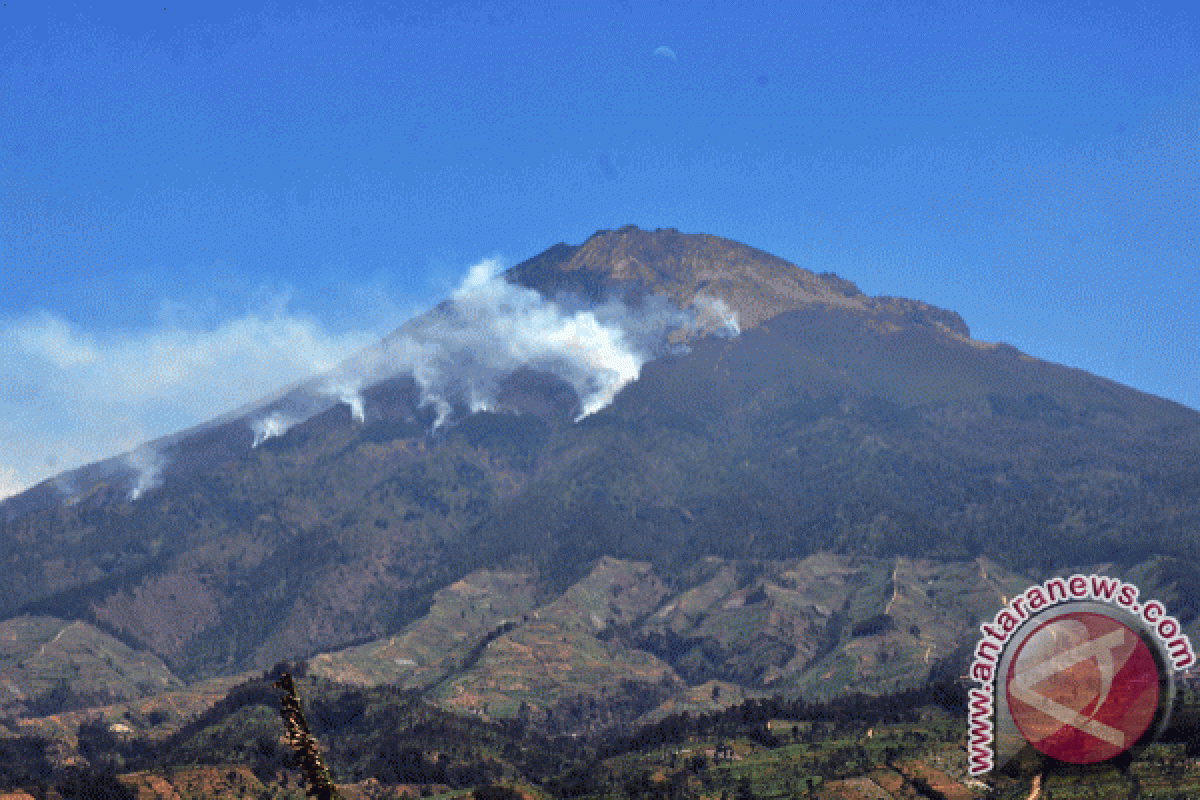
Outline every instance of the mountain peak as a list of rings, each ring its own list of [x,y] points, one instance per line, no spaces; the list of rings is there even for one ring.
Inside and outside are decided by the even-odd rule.
[[[867,296],[849,283],[724,238],[629,226],[553,247],[508,271],[508,287],[476,281],[372,354],[236,416],[150,444],[155,458],[110,460],[64,476],[62,494],[50,484],[0,506],[0,622],[26,615],[85,621],[149,646],[176,674],[189,679],[246,669],[380,635],[390,674],[435,675],[439,686],[465,686],[460,675],[550,642],[570,659],[546,673],[546,692],[575,692],[567,676],[592,670],[592,655],[635,641],[641,670],[661,654],[697,683],[724,676],[754,687],[839,688],[828,670],[847,654],[887,645],[889,662],[877,674],[922,676],[965,641],[1000,583],[975,576],[979,556],[1045,573],[1102,556],[1147,579],[1163,563],[1161,584],[1186,601],[1179,619],[1200,625],[1200,569],[1195,560],[1200,422],[1197,413],[1069,368],[972,341],[959,316],[913,300]],[[670,303],[740,314],[737,336],[694,336],[688,348],[630,349],[683,329],[646,323]],[[472,631],[450,658],[409,646],[432,625],[445,633],[446,611],[457,631]],[[627,301],[591,315],[552,299],[560,290]],[[771,617],[760,638],[728,634]],[[669,297],[639,316],[638,295]],[[828,590],[853,583],[863,590],[855,599]],[[566,607],[540,602],[571,590]],[[159,488],[134,493],[152,471]]]
[[[957,338],[969,338],[969,329],[958,314],[911,300],[887,297],[873,298],[862,293],[854,283],[829,272],[818,274],[748,245],[709,234],[687,234],[670,227],[648,231],[629,224],[615,230],[598,230],[581,245],[558,244],[507,271],[509,280],[551,296],[560,292],[574,292],[596,300],[607,294],[664,294],[680,307],[694,307],[701,296],[721,299],[738,317],[739,325],[745,330],[781,313],[815,306],[840,307],[875,316],[889,316],[936,325]]]

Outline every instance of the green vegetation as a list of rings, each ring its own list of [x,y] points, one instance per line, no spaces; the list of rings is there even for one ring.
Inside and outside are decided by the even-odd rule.
[[[484,800],[515,800],[518,794],[564,798],[613,798],[617,800],[665,800],[840,797],[858,787],[869,787],[875,796],[940,798],[1024,798],[1035,774],[1043,774],[1043,796],[1062,798],[1126,797],[1186,798],[1199,791],[1195,711],[1187,708],[1166,736],[1129,767],[1084,771],[1036,764],[988,777],[989,790],[966,786],[963,688],[951,681],[885,696],[848,695],[826,703],[776,697],[753,698],[716,712],[671,714],[651,724],[608,728],[583,736],[554,734],[554,718],[523,715],[504,721],[449,714],[430,705],[418,693],[389,687],[363,689],[302,677],[306,716],[341,794],[369,786],[376,797],[473,795]],[[303,665],[286,664],[232,689],[221,702],[163,741],[150,741],[117,733],[100,718],[82,724],[77,732],[78,750],[89,766],[52,767],[47,740],[0,737],[0,788],[27,787],[40,797],[52,786],[63,797],[135,797],[131,787],[156,774],[190,797],[204,796],[203,785],[263,797],[295,797],[306,784],[296,752],[280,740],[280,691],[271,685],[281,673]]]
[[[598,796],[630,787],[628,796],[655,795],[654,782],[644,783],[646,767],[670,756],[677,788],[689,785],[692,776],[710,786],[734,788],[748,779],[759,797],[767,787],[798,776],[828,778],[849,773],[867,761],[846,762],[839,750],[847,740],[861,739],[869,725],[917,723],[928,715],[926,706],[959,702],[944,689],[931,689],[883,699],[849,698],[833,704],[815,705],[797,701],[752,700],[719,713],[675,715],[636,731],[609,730],[587,737],[549,735],[553,721],[524,718],[500,722],[448,714],[431,707],[416,694],[383,687],[368,690],[303,679],[309,724],[339,785],[372,779],[386,785],[421,785],[451,789],[514,783],[537,786],[554,796]],[[146,770],[165,775],[196,764],[248,766],[264,785],[301,769],[295,751],[280,742],[279,691],[270,685],[278,673],[297,666],[281,664],[276,672],[234,688],[221,702],[163,742],[152,743],[115,735],[99,720],[79,729],[79,749],[98,774]],[[1,787],[46,783],[49,773],[14,770],[15,754],[3,762]],[[8,740],[9,751],[36,755],[44,741]],[[895,752],[908,752],[917,740],[900,738]],[[758,760],[736,763],[753,752]],[[691,743],[691,757],[680,754]],[[62,771],[50,781],[67,779]],[[706,747],[717,754],[703,756]]]

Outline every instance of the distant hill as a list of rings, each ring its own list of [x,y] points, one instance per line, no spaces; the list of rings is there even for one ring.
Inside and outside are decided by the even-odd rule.
[[[497,313],[581,313],[562,332],[620,329],[644,359],[636,376],[604,406],[600,349],[565,336],[555,357],[485,361],[471,350],[486,345],[456,295],[342,367],[360,383],[337,387],[325,375],[208,425],[153,443],[161,469],[152,482],[120,458],[74,472],[0,505],[0,620],[31,614],[87,622],[153,654],[185,681],[265,667],[285,658],[316,656],[314,667],[368,682],[395,679],[425,688],[451,707],[509,707],[521,692],[502,683],[535,656],[563,667],[523,676],[532,694],[560,699],[630,680],[680,687],[717,680],[749,687],[880,688],[918,679],[973,636],[973,618],[988,611],[998,588],[1073,565],[1106,563],[1153,586],[1194,631],[1200,605],[1200,414],[1076,369],[1034,359],[1007,345],[976,341],[959,315],[910,299],[865,296],[852,284],[719,237],[628,227],[553,247],[505,273],[513,296]],[[430,622],[456,612],[460,620],[448,629]],[[600,410],[580,417],[589,398]]]
[[[182,682],[152,653],[134,651],[130,647],[86,623],[43,617],[17,617],[0,623],[0,708],[9,715],[42,716],[121,701],[129,701],[183,687]]]

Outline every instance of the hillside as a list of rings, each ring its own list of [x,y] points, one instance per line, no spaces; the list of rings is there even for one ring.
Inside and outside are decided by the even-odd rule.
[[[83,622],[41,617],[17,617],[0,623],[0,709],[10,715],[29,713],[38,716],[119,701],[129,701],[181,688],[182,683],[157,656],[144,651],[136,652],[124,643]]]
[[[747,687],[881,689],[955,651],[996,598],[996,587],[1074,565],[1104,563],[1145,580],[1191,626],[1200,610],[1197,534],[1200,524],[1200,414],[1083,372],[1031,358],[1005,345],[975,341],[959,315],[912,300],[867,297],[847,282],[717,237],[630,228],[599,232],[581,246],[559,245],[511,269],[490,314],[551,315],[563,330],[621,331],[645,359],[619,363],[637,376],[605,400],[612,373],[591,364],[600,351],[561,349],[523,363],[509,352],[490,361],[471,350],[515,327],[469,328],[480,301],[460,293],[349,363],[363,383],[325,391],[324,377],[230,417],[157,443],[162,484],[139,494],[137,471],[113,461],[64,476],[65,496],[48,483],[0,506],[0,620],[36,615],[97,625],[188,681],[268,667],[280,660],[330,653],[328,669],[358,683],[400,679],[454,708],[517,708],[529,696],[560,700],[630,681],[669,688],[720,680]],[[531,651],[546,654],[544,675],[511,676]],[[886,630],[855,636],[854,627],[875,618]],[[295,415],[266,436],[273,415]]]

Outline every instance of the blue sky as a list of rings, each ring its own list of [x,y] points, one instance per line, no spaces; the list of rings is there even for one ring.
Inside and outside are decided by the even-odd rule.
[[[764,249],[815,271],[835,271],[867,292],[917,298],[962,313],[973,333],[1200,409],[1197,241],[1200,182],[1200,11],[1166,4],[889,2],[857,5],[742,2],[231,4],[55,4],[15,1],[0,7],[0,495],[223,412],[335,363],[445,295],[486,257],[512,265],[559,241],[578,243],[596,230],[631,224],[721,235]]]

